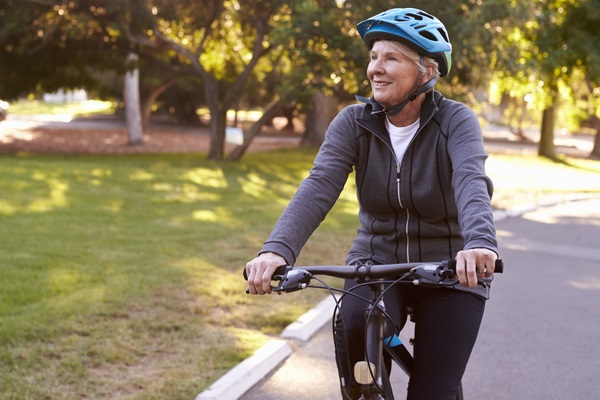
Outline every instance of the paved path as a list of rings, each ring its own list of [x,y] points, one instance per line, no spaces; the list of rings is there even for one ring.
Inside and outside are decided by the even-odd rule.
[[[507,218],[497,223],[501,251],[506,267],[506,273],[497,276],[477,344],[464,379],[465,399],[517,400],[590,400],[600,398],[596,384],[600,374],[600,253],[600,197],[539,209],[514,218]],[[277,370],[242,396],[241,400],[302,399],[338,399],[337,379],[329,323],[308,342],[289,341],[294,352]],[[405,383],[399,372],[392,375],[399,393],[404,393]]]

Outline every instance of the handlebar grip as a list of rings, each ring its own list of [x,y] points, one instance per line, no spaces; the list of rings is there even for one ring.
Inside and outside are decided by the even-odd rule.
[[[503,273],[504,266],[503,261],[502,259],[497,259],[495,263],[495,266],[494,273]]]
[[[502,259],[497,259],[495,262],[494,273],[503,273],[504,266],[503,261]],[[453,270],[451,271],[456,271],[456,260],[452,259],[454,260],[448,260],[447,263],[448,269]]]
[[[274,277],[279,275],[283,275],[285,274],[288,267],[287,265],[282,265],[278,267],[277,267],[272,276]],[[248,280],[248,276],[247,273],[246,268],[243,268],[243,276],[246,281]]]

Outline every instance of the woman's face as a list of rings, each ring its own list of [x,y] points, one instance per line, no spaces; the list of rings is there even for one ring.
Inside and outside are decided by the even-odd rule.
[[[406,99],[408,95],[412,93],[418,85],[419,73],[415,62],[401,54],[391,42],[386,40],[377,40],[369,53],[370,61],[367,70],[367,74],[371,83],[372,91],[375,100],[385,107],[390,107],[400,103]]]

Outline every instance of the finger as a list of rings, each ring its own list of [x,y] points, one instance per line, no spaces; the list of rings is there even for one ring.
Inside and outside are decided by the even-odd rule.
[[[476,262],[473,258],[469,257],[466,261],[466,268],[467,286],[471,288],[476,288],[478,283],[477,278],[477,269]]]
[[[487,267],[476,266],[476,274],[478,278],[483,278],[487,276]]]
[[[494,273],[495,269],[495,258],[490,258],[492,259],[486,259],[485,270],[485,277],[487,278],[491,277]]]
[[[266,292],[263,288],[263,278],[262,280],[263,273],[256,272],[253,277],[251,284],[255,290],[256,294],[263,295],[261,294],[266,294]]]
[[[459,280],[459,283],[463,285],[464,286],[468,286],[468,282],[466,274],[466,262],[464,258],[462,257],[457,257],[456,260],[456,274]]]
[[[265,271],[265,267],[259,263],[253,262],[247,267],[249,271],[248,274],[248,286],[251,294],[255,294],[262,295],[268,293],[264,290],[263,285],[263,276]]]
[[[258,294],[256,289],[254,283],[255,272],[250,263],[247,263],[246,268],[248,287],[249,293],[254,295]]]
[[[270,294],[271,292],[271,285],[272,275],[267,268],[263,272],[261,282],[261,288],[263,292],[263,294]]]

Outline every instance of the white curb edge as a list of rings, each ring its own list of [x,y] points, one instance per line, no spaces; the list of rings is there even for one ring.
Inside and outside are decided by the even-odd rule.
[[[333,312],[336,302],[332,296],[328,296],[312,309],[307,312],[285,328],[281,334],[281,338],[286,338],[295,339],[303,341],[307,341],[328,322],[331,320]]]
[[[284,340],[271,340],[260,348],[250,357],[246,359],[236,366],[214,383],[205,391],[198,395],[194,400],[208,400],[237,399],[261,380],[287,358],[292,354],[292,350]]]
[[[250,357],[243,361],[214,383],[206,390],[198,395],[194,400],[236,400],[255,385],[292,354],[292,350],[284,340],[271,340],[260,348]],[[325,324],[331,320],[335,301],[332,296],[328,296],[315,307],[307,312],[282,331],[281,337],[307,341]]]

